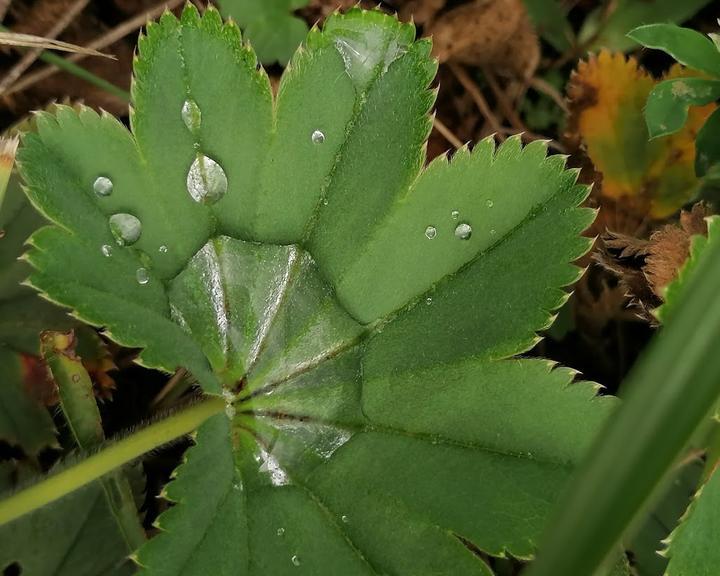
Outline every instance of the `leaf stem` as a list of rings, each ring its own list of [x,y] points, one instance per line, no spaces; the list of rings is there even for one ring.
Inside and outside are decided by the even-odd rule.
[[[0,502],[0,525],[5,524],[25,514],[51,503],[99,478],[117,468],[160,446],[194,430],[210,417],[225,410],[225,400],[219,397],[211,396],[179,412],[139,430],[133,434],[110,444],[105,448],[74,465],[50,476],[45,480],[20,491]]]

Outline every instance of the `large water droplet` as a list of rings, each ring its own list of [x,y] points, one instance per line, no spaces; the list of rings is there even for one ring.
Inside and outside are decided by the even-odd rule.
[[[146,268],[141,267],[136,270],[136,279],[139,285],[144,285],[148,284],[149,280],[149,274]]]
[[[131,214],[123,213],[113,214],[109,219],[109,223],[110,229],[118,245],[122,246],[134,244],[140,238],[142,231],[142,225],[139,219]]]
[[[182,119],[188,129],[193,133],[195,133],[199,131],[201,124],[201,111],[195,100],[189,99],[184,102],[181,112]]]
[[[222,167],[215,160],[203,155],[198,155],[188,171],[187,180],[187,189],[192,198],[197,202],[207,204],[213,204],[220,200],[226,192],[228,187],[227,177]]]
[[[104,197],[108,196],[112,194],[113,188],[113,182],[109,178],[104,176],[99,176],[95,181],[93,185],[93,189],[98,196]]]
[[[472,228],[469,224],[465,223],[459,223],[455,229],[455,237],[462,240],[466,240],[470,238],[472,234]]]
[[[437,231],[435,227],[431,225],[425,229],[425,236],[429,239],[434,239],[437,235]]]
[[[101,246],[101,251],[104,257],[111,257],[112,255],[112,248],[109,244],[105,244]]]
[[[324,143],[325,139],[325,135],[323,132],[319,130],[314,130],[311,136],[311,139],[314,144],[320,144]]]
[[[300,566],[301,564],[300,557],[299,559],[298,555],[294,555],[291,557],[291,561],[294,566]]]

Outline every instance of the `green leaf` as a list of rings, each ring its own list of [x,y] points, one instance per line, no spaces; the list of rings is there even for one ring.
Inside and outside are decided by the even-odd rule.
[[[664,576],[667,565],[667,558],[657,552],[662,548],[662,543],[667,539],[690,502],[697,488],[703,469],[703,463],[697,459],[682,466],[669,477],[657,501],[647,513],[642,525],[627,546],[631,551],[633,562],[633,566],[638,576]]]
[[[328,19],[323,30],[313,29],[285,72],[274,102],[266,77],[234,28],[211,9],[202,16],[188,6],[179,21],[167,14],[141,38],[133,88],[132,135],[111,117],[64,108],[38,119],[38,134],[25,136],[21,159],[30,198],[55,225],[36,232],[27,258],[35,267],[31,283],[125,345],[142,348],[142,362],[169,371],[186,366],[208,393],[224,392],[228,409],[205,424],[166,496],[177,504],[158,520],[163,531],[136,554],[146,574],[490,574],[475,550],[530,559],[549,509],[614,401],[595,397],[595,385],[572,382],[575,374],[544,361],[512,358],[532,347],[567,297],[562,288],[578,278],[574,262],[590,245],[581,235],[594,213],[579,206],[588,192],[541,141],[523,147],[517,136],[498,147],[489,139],[423,167],[434,93],[428,89],[436,70],[427,40],[415,40],[414,28],[380,12],[355,9]]]
[[[0,569],[16,563],[24,575],[33,576],[131,576],[136,570],[127,556],[131,551],[118,529],[106,499],[106,494],[100,482],[95,482],[34,513],[0,527]]]
[[[715,243],[720,235],[720,218],[714,216],[707,218],[708,228],[708,236],[698,235],[692,237],[689,257],[679,270],[677,277],[665,288],[664,303],[655,312],[658,319],[664,324],[675,314],[680,302],[686,297],[687,286],[695,274],[701,257],[709,243]]]
[[[720,249],[714,242],[704,250],[677,310],[635,366],[624,386],[627,393],[624,403],[608,421],[557,508],[557,517],[546,538],[537,562],[529,571],[530,576],[592,573],[612,550],[699,428],[715,410],[720,393],[717,376],[720,371],[720,358],[716,352],[720,332]]]
[[[689,107],[706,105],[720,98],[720,80],[714,80],[703,78],[677,78],[658,83],[649,95],[645,111],[645,117],[650,137],[654,138],[675,133],[684,126],[688,116]]]
[[[145,540],[129,485],[122,470],[116,470],[66,497],[0,527],[0,568],[16,562],[23,574],[38,576],[61,575],[95,575],[104,574],[121,575],[134,573],[133,567],[127,556]],[[95,449],[104,439],[99,413],[92,390],[92,383],[80,360],[73,352],[74,339],[71,334],[45,333],[43,337],[43,356],[58,386],[61,406],[72,438],[82,452]],[[38,543],[42,543],[42,551],[38,554]]]
[[[660,49],[668,53],[677,61],[685,66],[708,74],[712,76],[720,76],[720,53],[711,39],[695,30],[684,28],[671,24],[650,24],[636,28],[628,33],[628,37],[648,48]]]
[[[637,46],[636,41],[629,37],[628,33],[638,26],[659,22],[669,22],[680,23],[690,18],[703,7],[708,4],[711,0],[690,0],[682,2],[675,0],[618,0],[613,3],[612,10],[609,16],[605,16],[605,7],[599,7],[587,17],[578,35],[578,40],[581,45],[590,42],[587,50],[596,51],[603,48],[616,51],[627,51]]]
[[[680,524],[671,535],[665,554],[670,558],[666,572],[667,576],[713,576],[717,571],[717,567],[720,563],[720,551],[717,546],[718,520],[720,516],[720,476],[716,468],[709,480],[698,492],[694,501],[688,509]]]
[[[271,64],[275,62],[286,65],[297,48],[303,41],[308,31],[306,23],[301,19],[292,15],[292,11],[307,5],[308,0],[222,0],[218,3],[223,16],[235,19],[244,31],[251,43],[260,60],[264,64]]]
[[[56,444],[55,433],[55,428],[48,412],[33,399],[29,395],[24,386],[23,364],[20,355],[0,345],[0,439],[10,444],[19,446],[29,455],[34,456],[43,448]]]
[[[714,170],[720,162],[720,108],[709,116],[705,123],[699,131],[696,138],[696,157],[695,168],[696,172],[699,176],[703,176]]]
[[[540,36],[559,52],[562,52],[570,48],[574,42],[574,32],[567,18],[567,12],[558,0],[523,0],[528,14]]]
[[[34,354],[39,353],[39,332],[45,329],[65,329],[71,327],[73,323],[62,310],[41,298],[33,290],[20,284],[28,276],[30,269],[26,262],[18,260],[24,251],[24,243],[32,233],[45,222],[31,205],[23,193],[17,176],[13,175],[10,180],[6,198],[0,211],[0,290],[0,344],[25,353]]]

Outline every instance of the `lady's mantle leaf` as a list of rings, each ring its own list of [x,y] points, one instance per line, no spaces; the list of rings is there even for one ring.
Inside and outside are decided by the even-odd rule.
[[[687,123],[670,137],[651,141],[645,122],[643,111],[649,95],[656,83],[633,59],[605,51],[580,63],[568,90],[572,111],[570,122],[571,131],[586,145],[587,152],[597,171],[602,174],[602,194],[610,199],[621,200],[643,215],[649,211],[654,218],[662,218],[675,211],[695,195],[700,185],[694,171],[695,155],[695,135],[716,106],[705,100],[696,101],[707,105],[692,108]],[[676,65],[665,77],[674,82],[670,87],[680,90],[700,80],[687,77],[691,74]],[[662,131],[671,131],[668,123]],[[656,90],[664,90],[662,82]]]
[[[579,272],[571,263],[589,248],[580,235],[594,214],[578,207],[588,193],[540,141],[523,148],[516,137],[496,149],[491,139],[423,168],[434,93],[427,89],[435,73],[428,40],[414,41],[414,29],[376,11],[355,10],[329,18],[322,32],[314,28],[286,71],[274,101],[267,78],[235,29],[211,9],[202,17],[190,6],[179,21],[167,14],[141,39],[133,92],[132,135],[110,117],[64,109],[38,120],[39,134],[26,137],[21,156],[30,197],[55,224],[32,237],[33,284],[124,344],[143,348],[142,361],[167,370],[185,365],[209,392],[225,391],[228,413],[205,424],[166,496],[178,503],[158,520],[164,531],[137,553],[146,574],[490,574],[473,549],[530,558],[549,508],[612,402],[595,398],[593,385],[570,384],[574,374],[543,361],[510,359],[533,345]]]

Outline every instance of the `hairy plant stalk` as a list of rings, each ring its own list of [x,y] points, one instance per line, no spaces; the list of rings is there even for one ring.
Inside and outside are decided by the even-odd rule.
[[[225,400],[218,397],[209,397],[189,407],[117,441],[109,444],[103,449],[74,465],[50,476],[45,480],[20,491],[0,502],[0,525],[5,524],[54,501],[88,484],[121,466],[130,462],[142,455],[194,430],[210,417],[223,411],[226,405]]]

